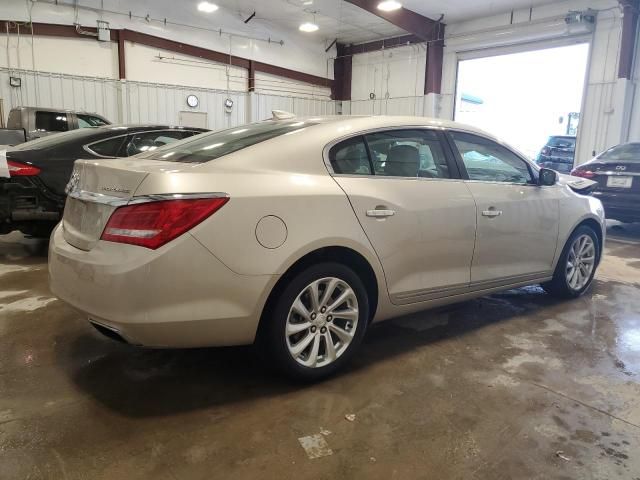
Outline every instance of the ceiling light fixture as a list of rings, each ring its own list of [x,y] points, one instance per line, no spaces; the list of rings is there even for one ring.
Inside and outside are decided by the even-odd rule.
[[[302,23],[299,27],[299,30],[303,32],[309,33],[317,31],[319,28],[317,24],[310,22],[304,22],[306,23]]]
[[[216,4],[211,3],[207,1],[203,1],[199,3],[197,7],[199,11],[207,13],[211,13],[215,11],[219,8]]]
[[[377,7],[380,10],[388,12],[397,10],[401,8],[402,8],[402,4],[399,2],[395,0],[384,0],[379,3]]]

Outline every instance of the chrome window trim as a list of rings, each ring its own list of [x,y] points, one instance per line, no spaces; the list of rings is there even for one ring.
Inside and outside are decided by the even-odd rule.
[[[115,158],[112,156],[107,156],[99,154],[90,148],[92,145],[117,138],[128,137],[126,136],[144,133],[175,132],[173,131],[182,132],[192,132],[196,134],[203,133],[207,132],[199,132],[194,130],[188,129],[180,129],[176,128],[170,129],[163,128],[165,129],[151,130],[143,130],[136,132],[130,132],[102,139],[83,145],[83,149],[92,155],[101,158],[108,158],[106,159]],[[185,140],[186,138],[182,139],[176,139],[176,141]],[[127,157],[114,157],[117,158],[129,158]]]
[[[332,177],[362,178],[391,179],[418,180],[445,181],[459,181],[463,179],[447,178],[411,177],[391,176],[371,174],[345,174],[335,173],[331,164],[329,156],[329,151],[337,144],[355,137],[363,136],[379,132],[399,130],[413,130],[420,129],[437,131],[442,132],[447,130],[446,127],[431,125],[401,125],[403,126],[379,127],[353,132],[333,140],[324,146],[322,155],[325,166]]]
[[[97,203],[116,207],[160,201],[172,200],[216,198],[228,198],[229,194],[222,192],[196,193],[176,193],[154,194],[135,196],[127,198],[119,197],[81,190],[77,190],[68,194],[68,197],[85,202]]]

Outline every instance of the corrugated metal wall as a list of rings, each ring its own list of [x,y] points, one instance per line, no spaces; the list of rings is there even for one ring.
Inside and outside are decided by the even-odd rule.
[[[19,106],[37,106],[78,110],[99,113],[115,123],[145,123],[178,124],[181,111],[206,112],[208,128],[213,129],[227,128],[271,117],[271,110],[278,109],[288,111],[301,116],[332,115],[336,113],[336,102],[318,98],[304,98],[257,93],[231,92],[192,87],[66,75],[35,71],[0,68],[0,98],[4,100],[5,120],[10,109]],[[186,97],[192,93],[199,97],[199,105],[196,109],[186,106]],[[9,87],[9,76],[18,77],[22,80],[22,87]],[[234,104],[230,112],[225,107],[225,99],[231,99]]]
[[[25,70],[11,70],[4,68],[0,68],[0,96],[3,100],[5,112],[5,122],[10,108],[21,106],[34,106],[80,110],[99,113],[114,121],[118,121],[118,94],[120,82],[108,79],[89,77],[83,77]],[[11,87],[9,83],[9,77],[20,77],[22,83],[22,87]]]
[[[285,96],[281,96],[259,93],[251,93],[251,121],[258,121],[270,118],[272,114],[272,110],[282,110],[293,113],[300,116],[311,116],[336,115],[336,102],[329,100],[309,98],[302,98]]]
[[[173,124],[178,123],[179,111],[207,112],[207,127],[213,130],[227,128],[247,123],[251,119],[247,119],[247,93],[230,92],[188,87],[127,81],[124,85],[125,99],[125,106],[123,110],[127,116],[121,120],[125,123],[150,123]],[[195,108],[189,108],[186,104],[186,97],[192,94],[199,98],[199,105]],[[233,100],[233,108],[228,112],[225,107],[225,99]]]
[[[342,103],[342,113],[346,115],[398,115],[421,116],[425,116],[425,108],[426,96],[413,96],[409,97],[403,97],[383,99],[348,101]]]

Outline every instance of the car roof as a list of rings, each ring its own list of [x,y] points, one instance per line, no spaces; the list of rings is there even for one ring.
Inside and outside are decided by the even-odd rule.
[[[373,115],[362,116],[354,115],[336,115],[332,116],[299,117],[281,120],[289,122],[293,120],[305,121],[319,125],[324,125],[333,128],[337,127],[337,131],[344,132],[344,135],[357,132],[385,128],[420,126],[433,127],[433,128],[458,130],[480,135],[486,137],[490,138],[502,143],[498,138],[479,128],[466,124],[448,120],[429,117],[411,116]]]

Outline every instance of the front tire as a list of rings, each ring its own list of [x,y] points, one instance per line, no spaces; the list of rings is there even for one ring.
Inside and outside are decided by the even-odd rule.
[[[274,361],[276,367],[286,375],[297,380],[312,381],[327,377],[343,367],[353,356],[364,336],[369,318],[368,296],[364,284],[355,272],[346,266],[338,263],[322,263],[311,266],[294,276],[277,298],[270,318],[265,318],[266,324],[263,346],[269,359]]]
[[[582,295],[591,285],[601,254],[601,248],[598,237],[593,229],[584,225],[577,228],[566,242],[556,267],[552,280],[542,285],[546,292],[560,298],[576,298]]]

